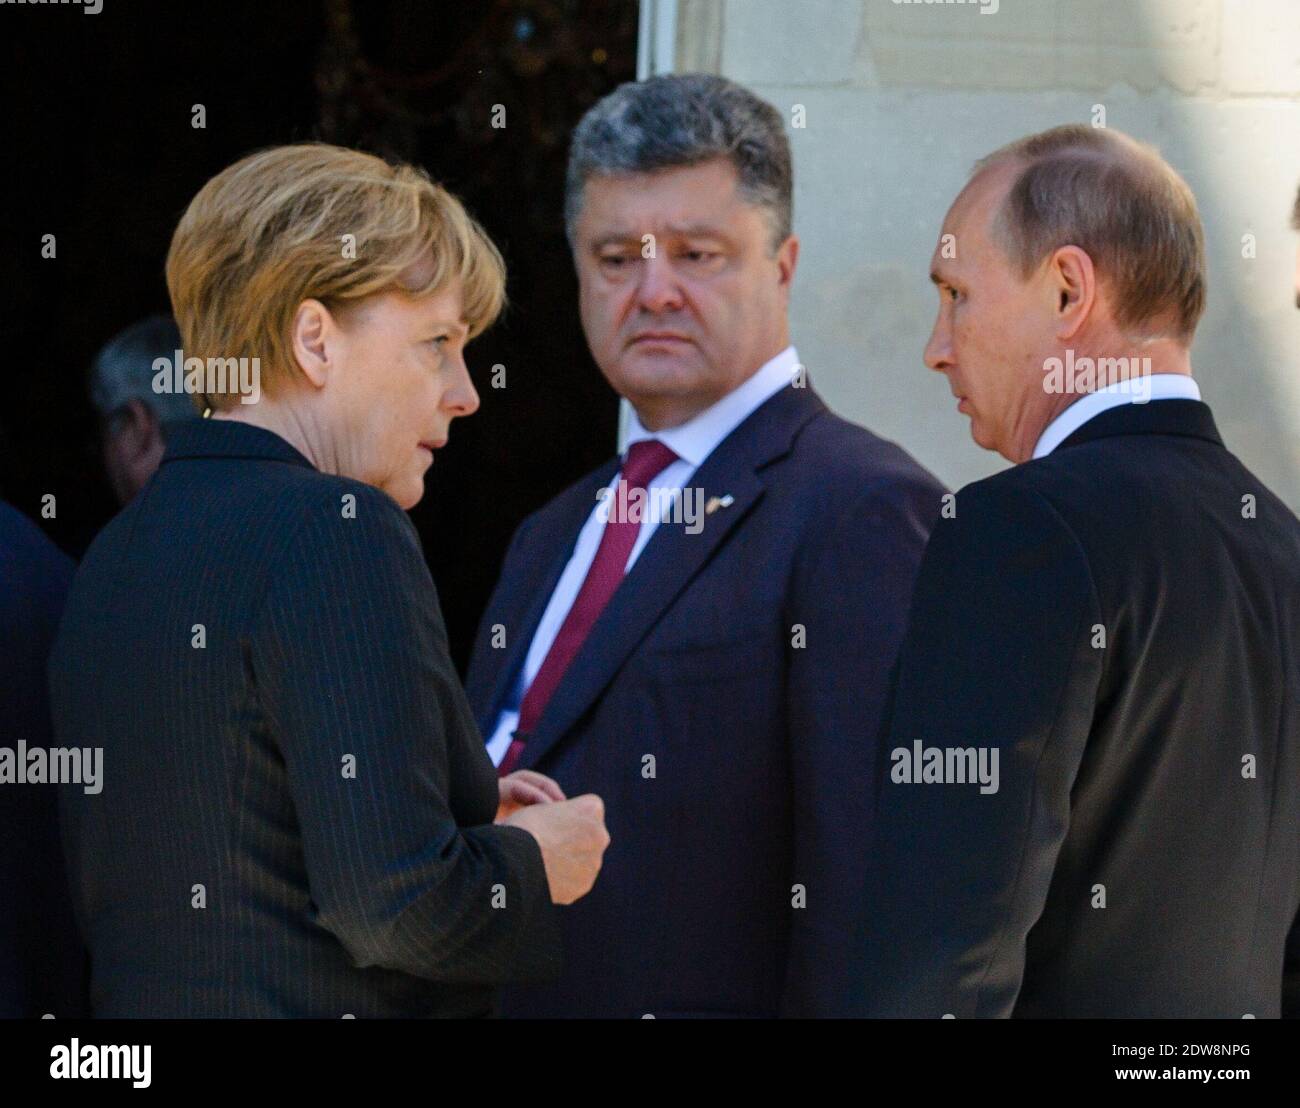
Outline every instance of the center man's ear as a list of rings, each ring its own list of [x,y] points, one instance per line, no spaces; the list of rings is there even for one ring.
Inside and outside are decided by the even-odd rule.
[[[797,265],[800,244],[797,236],[791,233],[778,248],[775,255],[779,273],[779,283],[789,292]]]
[[[295,314],[291,331],[292,352],[297,363],[307,381],[316,388],[322,388],[327,383],[332,366],[330,347],[339,330],[336,321],[324,304],[315,299],[307,299],[300,304]]]
[[[1059,247],[1053,254],[1049,263],[1049,278],[1055,298],[1055,310],[1060,327],[1058,336],[1063,342],[1074,338],[1092,313],[1097,295],[1097,284],[1094,266],[1088,253],[1075,245]]]

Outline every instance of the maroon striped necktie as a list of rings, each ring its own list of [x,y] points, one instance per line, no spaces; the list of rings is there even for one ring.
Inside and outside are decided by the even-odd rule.
[[[522,701],[517,731],[498,770],[500,777],[510,773],[518,763],[525,744],[553,693],[595,622],[623,579],[628,561],[640,531],[640,520],[621,519],[616,507],[627,503],[626,494],[633,489],[645,490],[649,482],[678,457],[662,442],[652,439],[636,442],[630,446],[617,483],[608,501],[611,511],[590,569],[552,645]]]

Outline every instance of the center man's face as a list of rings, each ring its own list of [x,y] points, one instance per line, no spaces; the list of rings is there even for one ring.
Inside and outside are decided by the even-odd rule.
[[[579,280],[581,317],[592,355],[614,389],[631,401],[651,429],[677,425],[725,396],[788,343],[787,310],[798,245],[792,235],[772,254],[770,222],[763,210],[739,196],[737,173],[729,161],[719,158],[692,167],[588,178],[575,231],[575,258]]]
[[[385,490],[404,510],[412,507],[423,497],[425,473],[433,461],[433,451],[446,444],[452,419],[477,411],[480,402],[463,358],[467,334],[459,282],[418,300],[397,292],[376,295],[340,319],[342,333],[340,390],[333,405],[341,431],[335,444],[339,472]]]

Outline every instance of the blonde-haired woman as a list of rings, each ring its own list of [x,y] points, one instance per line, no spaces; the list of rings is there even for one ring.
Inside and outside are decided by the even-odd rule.
[[[434,587],[405,509],[421,499],[425,474],[454,421],[479,406],[464,360],[465,344],[493,322],[504,300],[501,256],[457,200],[417,170],[337,147],[314,144],[269,149],[235,163],[203,186],[178,225],[166,265],[186,362],[161,383],[182,378],[211,417],[174,428],[158,476],[94,542],[76,577],[50,669],[59,743],[104,749],[103,792],[65,791],[62,808],[74,896],[92,956],[92,1007],[103,1016],[404,1016],[489,1014],[496,984],[551,975],[558,956],[553,903],[570,903],[592,887],[607,840],[599,798],[566,800],[552,781],[532,773],[498,782],[453,669]]]

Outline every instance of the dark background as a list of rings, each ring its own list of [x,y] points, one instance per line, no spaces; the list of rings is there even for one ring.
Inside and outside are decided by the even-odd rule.
[[[509,307],[503,321],[469,347],[467,358],[483,402],[476,416],[456,422],[412,517],[421,534],[446,617],[454,656],[462,668],[511,532],[523,517],[614,451],[618,402],[589,357],[576,312],[576,283],[560,217],[568,134],[586,107],[635,73],[637,0],[106,0],[97,16],[73,6],[0,6],[0,175],[6,195],[0,216],[0,354],[4,386],[0,415],[0,493],[76,558],[117,509],[100,467],[95,417],[86,393],[87,369],[96,349],[121,328],[152,312],[169,310],[162,266],[173,228],[194,192],[214,173],[255,148],[318,138],[413,162],[460,196],[500,246],[509,267]],[[505,364],[507,388],[490,388],[492,364]],[[40,257],[44,234],[57,236],[57,259]],[[41,496],[57,497],[57,517],[41,519]],[[507,127],[490,127],[493,104],[505,104]],[[206,130],[191,127],[194,104],[206,107]]]

